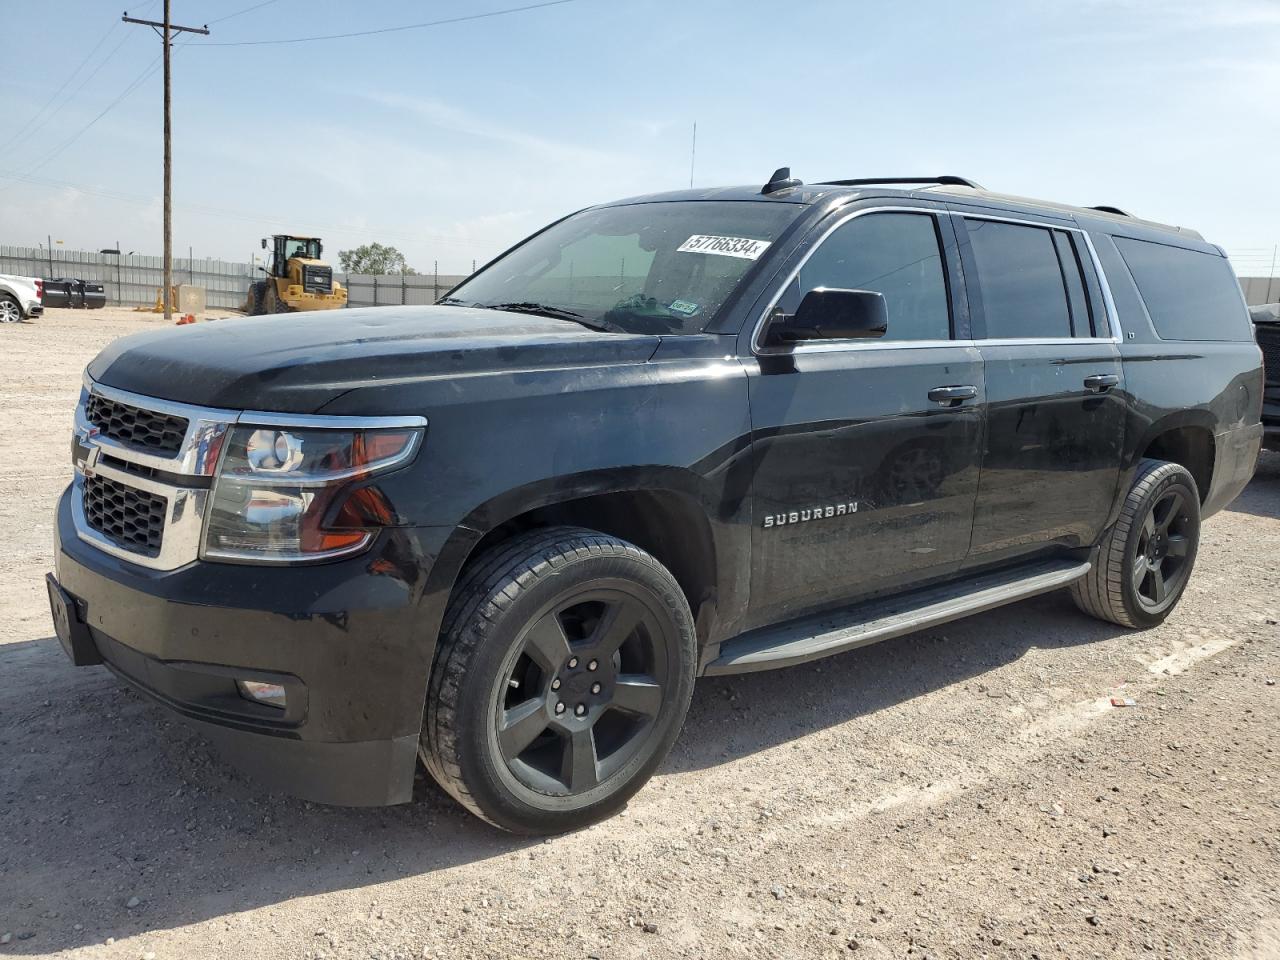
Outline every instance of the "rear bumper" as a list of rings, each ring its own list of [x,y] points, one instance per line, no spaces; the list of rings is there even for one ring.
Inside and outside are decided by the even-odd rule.
[[[424,635],[418,601],[433,552],[434,527],[386,531],[369,553],[344,562],[304,567],[270,567],[196,562],[170,572],[155,572],[114,558],[79,540],[72,526],[68,493],[58,506],[55,561],[57,583],[72,598],[76,619],[85,626],[93,648],[82,662],[100,660],[120,677],[197,727],[229,761],[270,788],[318,802],[362,806],[405,802],[411,799],[418,738],[435,636]],[[288,693],[285,710],[246,700],[236,688],[236,679],[281,683]]]
[[[1202,515],[1207,517],[1223,509],[1240,494],[1253,477],[1263,440],[1264,426],[1261,422],[1232,429],[1215,437],[1215,455],[1213,471],[1213,480],[1202,508]]]
[[[28,301],[25,306],[27,317],[34,317],[41,316],[44,311],[44,305],[39,301]]]

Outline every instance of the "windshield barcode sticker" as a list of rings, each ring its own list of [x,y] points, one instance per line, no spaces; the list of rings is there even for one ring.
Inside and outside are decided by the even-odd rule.
[[[769,246],[771,242],[746,238],[708,235],[692,235],[678,248],[676,252],[692,252],[733,257],[751,260],[758,259]]]

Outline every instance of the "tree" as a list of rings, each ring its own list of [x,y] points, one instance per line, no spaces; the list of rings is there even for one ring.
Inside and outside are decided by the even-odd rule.
[[[353,250],[341,250],[338,255],[343,272],[350,274],[386,274],[413,275],[417,272],[406,263],[405,256],[392,246],[385,246],[375,242],[358,247]]]

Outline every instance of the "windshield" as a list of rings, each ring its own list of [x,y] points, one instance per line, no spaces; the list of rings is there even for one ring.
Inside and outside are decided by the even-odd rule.
[[[603,328],[627,333],[684,334],[701,332],[751,267],[798,212],[793,204],[743,201],[686,201],[645,203],[587,210],[550,227],[454,290],[444,302],[490,307],[506,306],[576,315]]]
[[[288,238],[284,241],[285,259],[290,259],[297,257],[312,259],[319,259],[321,254],[321,245],[318,239],[310,239]]]

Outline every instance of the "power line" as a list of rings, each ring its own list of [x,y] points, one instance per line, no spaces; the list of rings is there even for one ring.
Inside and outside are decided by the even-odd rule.
[[[336,34],[268,40],[235,41],[199,43],[198,47],[218,47],[293,44],[299,43],[360,37],[434,27],[507,15],[576,2],[578,0],[543,0],[545,1],[522,6],[419,23],[377,29]]]
[[[116,45],[80,83],[55,109],[29,131],[28,137],[33,136],[50,123],[79,93],[101,70],[130,38],[127,32]]]
[[[32,137],[59,113],[115,55],[128,37],[123,38],[98,64],[90,74],[86,76],[71,94],[46,119],[40,120],[48,109],[77,75],[91,60],[96,52],[114,33],[120,23],[114,21],[111,28],[104,33],[88,54],[49,99],[17,132],[10,135],[11,142],[20,142],[33,123],[37,126],[29,131]],[[148,0],[146,7],[147,11],[154,6],[157,0]]]
[[[112,34],[120,24],[113,24],[112,28],[102,35],[99,40],[85,57],[44,104],[28,119],[26,123],[9,137],[11,143],[20,143],[25,132],[52,104],[90,60]]]
[[[16,174],[10,173],[0,175],[12,179],[23,179],[53,160],[73,144],[109,112],[135,91],[157,71],[161,58],[157,57],[143,72],[127,85],[125,89],[101,111],[76,132]]]
[[[253,11],[277,2],[277,0],[262,0],[264,1],[208,22],[211,24],[216,24]]]
[[[25,168],[17,172],[0,173],[0,177],[11,179],[25,179],[61,154],[108,113],[138,89],[142,84],[156,73],[160,66],[162,57],[158,56],[105,108],[75,133]],[[191,42],[190,38],[184,38],[173,45],[176,50],[186,46]],[[0,194],[12,188],[12,184],[7,187],[0,187]]]

